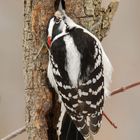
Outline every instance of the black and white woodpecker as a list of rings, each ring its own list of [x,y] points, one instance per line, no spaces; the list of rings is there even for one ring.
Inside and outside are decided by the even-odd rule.
[[[47,75],[52,88],[54,88],[59,97],[59,101],[61,102],[61,113],[57,127],[58,127],[58,136],[62,135],[61,134],[62,121],[65,113],[67,113],[77,129],[81,134],[85,140],[93,140],[95,135],[98,131],[101,125],[102,116],[103,112],[104,98],[109,95],[109,85],[111,80],[112,68],[111,64],[103,49],[101,43],[98,38],[86,29],[79,25],[74,22],[71,18],[67,16],[64,10],[56,11],[53,17],[49,20],[47,28],[47,42],[49,50],[49,61]]]

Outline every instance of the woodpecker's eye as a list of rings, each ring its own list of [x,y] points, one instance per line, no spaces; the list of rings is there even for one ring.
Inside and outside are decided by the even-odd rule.
[[[55,16],[54,20],[56,24],[59,24],[61,20],[62,19],[60,19],[56,17]]]

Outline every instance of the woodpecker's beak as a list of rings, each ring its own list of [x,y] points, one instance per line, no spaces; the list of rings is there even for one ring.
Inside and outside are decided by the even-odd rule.
[[[51,46],[51,42],[52,42],[51,36],[48,36],[47,39],[47,43],[49,46],[50,47]]]

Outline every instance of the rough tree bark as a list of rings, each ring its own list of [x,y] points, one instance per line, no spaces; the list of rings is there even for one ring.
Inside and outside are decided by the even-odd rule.
[[[48,59],[47,49],[45,48],[41,51],[39,55],[38,54],[39,49],[43,46],[45,46],[45,29],[47,22],[50,17],[54,12],[54,0],[24,0],[24,38],[23,42],[24,58],[24,67],[25,89],[26,113],[26,130],[28,134],[28,140],[53,140],[57,139],[56,134],[56,127],[55,125],[58,119],[60,105],[56,101],[55,96],[50,92],[46,86],[46,71],[47,67]],[[103,8],[101,4],[102,4],[102,0],[66,0],[66,11],[70,17],[71,17],[78,23],[82,25],[88,29],[93,33],[101,40],[106,36],[109,29],[110,29],[111,21],[118,6],[118,1],[112,1],[109,5],[107,9]]]

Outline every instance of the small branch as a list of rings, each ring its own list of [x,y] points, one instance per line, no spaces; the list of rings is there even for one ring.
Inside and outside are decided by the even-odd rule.
[[[7,136],[1,139],[2,140],[10,140],[20,134],[21,134],[26,131],[26,127],[25,126],[13,132]]]
[[[140,81],[137,82],[132,84],[131,84],[127,86],[122,87],[113,91],[111,94],[111,96],[115,95],[130,89],[139,85],[140,85]]]
[[[111,96],[115,95],[130,89],[139,85],[140,85],[140,81],[138,82],[136,82],[126,86],[124,86],[118,89],[114,90],[111,94]],[[117,127],[115,124],[115,123],[112,122],[110,118],[109,120],[109,118],[103,111],[103,115],[114,128],[118,128]]]
[[[112,126],[116,129],[117,129],[117,125],[116,127],[115,123],[113,123],[109,117],[104,113],[106,112],[103,112],[103,115]]]

